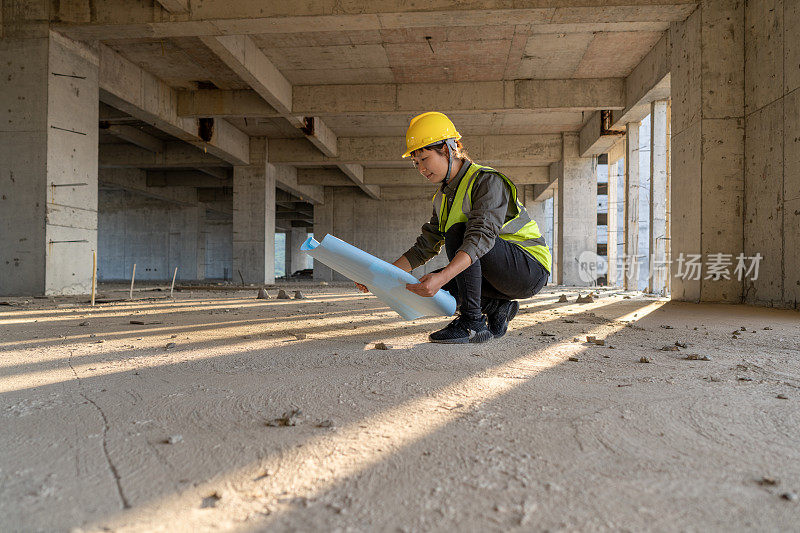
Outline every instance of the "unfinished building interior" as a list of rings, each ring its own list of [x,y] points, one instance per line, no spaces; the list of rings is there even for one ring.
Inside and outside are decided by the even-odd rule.
[[[477,530],[791,530],[800,524],[800,93],[800,2],[793,0],[628,0],[260,2],[252,0],[3,0],[0,44],[0,401],[0,529],[7,530]],[[425,111],[442,111],[457,125],[472,159],[509,175],[553,254],[547,289],[523,304],[506,338],[467,348],[430,345],[426,337],[446,316],[405,322],[372,296],[361,294],[342,276],[299,251],[307,237],[331,234],[391,263],[408,249],[431,214],[434,189],[402,155],[409,119]],[[443,254],[412,273],[417,277],[448,264]],[[304,299],[276,300],[277,289],[301,290]],[[255,300],[257,288],[266,288],[272,299]]]

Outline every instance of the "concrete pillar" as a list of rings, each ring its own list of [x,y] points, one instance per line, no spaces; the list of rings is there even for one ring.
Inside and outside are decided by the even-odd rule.
[[[538,201],[530,201],[533,195],[531,192],[527,197],[528,201],[526,208],[533,219],[537,222],[540,232],[551,251],[551,255],[554,254],[553,247],[553,189],[556,187],[551,187],[541,194]],[[552,272],[548,283],[552,285],[555,281]]]
[[[668,164],[666,139],[667,135],[667,104],[665,100],[651,102],[650,176],[649,237],[649,248],[651,257],[648,289],[649,293],[666,294],[666,286],[669,270],[666,263],[666,249],[668,245],[666,230],[666,216],[667,168]]]
[[[672,152],[671,221],[676,227],[671,233],[672,285],[672,299],[698,301],[741,302],[742,284],[730,270],[730,279],[706,279],[707,273],[704,268],[700,276],[681,276],[687,270],[680,263],[694,255],[707,265],[710,255],[718,253],[730,254],[734,258],[743,251],[744,119],[744,3],[703,0],[695,11],[683,22],[673,23],[670,29],[671,52]],[[766,82],[770,75],[760,76],[758,83]],[[774,236],[761,233],[759,239],[770,238]],[[768,30],[771,39],[780,33]],[[780,232],[775,232],[774,238],[781,239]],[[764,180],[759,169],[759,180]]]
[[[618,212],[620,207],[620,179],[625,177],[620,175],[619,170],[620,159],[624,159],[624,152],[625,144],[623,140],[610,149],[608,155],[608,215],[607,222],[608,226],[607,257],[608,265],[607,282],[609,286],[617,286],[620,275],[620,269],[619,236],[620,228]]]
[[[551,254],[551,271],[550,282],[554,284],[561,284],[559,273],[560,269],[559,254],[559,191],[557,184],[553,189],[553,200],[551,225],[552,231]],[[550,166],[551,172],[551,182],[553,178],[553,169],[556,164]]]
[[[275,278],[274,252],[275,242],[275,168],[267,162],[267,140],[263,137],[252,137],[250,144],[250,165],[234,167],[233,178],[233,270],[232,277],[234,281],[254,284],[273,283]]]
[[[284,266],[283,264],[284,277],[288,279],[290,276],[292,271],[291,258],[291,252],[290,248],[291,242],[291,230],[283,231],[284,245]]]
[[[297,271],[305,268],[307,255],[300,250],[300,248],[307,237],[307,228],[293,228],[287,235],[287,255],[290,259],[289,261],[290,269],[287,273],[290,275]]]
[[[9,37],[0,40],[0,79],[4,80],[0,94],[0,265],[0,295],[80,294],[90,292],[92,271],[92,253],[97,249],[98,101],[98,58],[89,48],[42,28],[35,36]]]
[[[624,199],[624,230],[623,285],[626,290],[638,290],[638,284],[639,220],[639,191],[640,183],[639,160],[639,122],[627,123],[627,130],[625,138],[625,150],[626,156],[624,189],[623,193]]]
[[[205,205],[201,203],[197,208],[197,214],[196,218],[197,222],[197,231],[196,235],[197,239],[196,248],[196,279],[200,280],[205,279],[206,261],[207,232],[206,227],[206,209]]]
[[[564,133],[562,160],[554,164],[557,173],[558,199],[558,247],[559,265],[558,280],[559,284],[582,286],[592,285],[594,281],[581,274],[578,258],[583,251],[597,252],[597,193],[596,174],[597,168],[596,157],[580,158],[579,153],[578,133]]]

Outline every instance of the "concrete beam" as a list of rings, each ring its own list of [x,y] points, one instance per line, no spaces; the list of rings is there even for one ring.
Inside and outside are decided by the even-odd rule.
[[[371,198],[378,200],[381,200],[380,191],[380,187],[376,185],[367,185],[364,181],[364,166],[357,164],[339,164],[338,166],[339,170],[352,180],[357,186]]]
[[[101,130],[135,145],[153,152],[160,152],[164,150],[164,142],[161,140],[133,126],[121,125],[109,125],[104,129],[101,125]]]
[[[315,205],[324,203],[324,188],[320,186],[299,184],[297,178],[297,169],[291,166],[281,165],[275,165],[275,171],[276,187],[286,192],[290,193],[299,199]],[[271,153],[273,149],[273,142],[271,139],[269,151]]]
[[[326,157],[336,157],[338,153],[338,143],[336,135],[319,117],[307,116],[297,116],[292,114],[292,85],[258,47],[253,39],[245,35],[206,37],[200,38],[220,59],[254,89],[256,93],[280,113],[290,124],[301,129],[308,140]],[[363,184],[363,167],[343,166],[342,170],[358,186],[371,197],[379,199],[379,189]]]
[[[191,3],[190,13],[173,18],[163,10],[153,8],[152,2],[131,2],[127,0],[72,0],[55,27],[58,31],[80,40],[97,40],[119,38],[152,37],[161,38],[194,35],[218,35],[344,31],[378,31],[384,29],[401,29],[410,27],[471,26],[512,26],[520,24],[555,24],[635,22],[664,22],[683,21],[695,8],[696,0],[626,0],[622,6],[600,6],[596,0],[571,0],[540,2],[536,8],[509,8],[508,0],[489,0],[466,4],[460,0],[442,0],[422,6],[403,0],[387,0],[379,2],[352,2],[337,4],[333,11],[330,2],[293,2],[290,7],[280,2],[230,2],[222,0],[209,0]]]
[[[313,115],[324,116],[359,113],[403,115],[416,112],[420,109],[437,109],[443,112],[504,112],[535,109],[541,110],[580,111],[600,109],[623,109],[625,105],[625,80],[621,78],[599,79],[529,80],[448,83],[379,84],[294,86],[292,101],[294,116]],[[251,117],[274,117],[282,115],[265,102],[259,103],[257,98],[260,93],[238,90],[182,91],[179,98],[180,116],[191,117],[213,116],[218,117],[246,116]]]
[[[670,99],[670,91],[671,49],[669,32],[665,32],[662,37],[625,80],[625,109],[612,111],[611,129],[624,129],[626,123],[639,122],[650,113],[650,105],[652,101]]]
[[[290,115],[292,111],[292,85],[263,53],[248,35],[229,35],[218,37],[202,37],[201,41],[273,108],[283,115]],[[302,121],[295,119],[293,124],[297,127],[302,126]]]
[[[417,170],[411,169],[364,168],[364,184],[386,186],[426,186],[426,181]],[[320,169],[298,169],[298,183],[327,186],[355,186],[355,184],[338,169],[318,168]],[[536,184],[549,183],[549,169],[545,165],[535,167],[518,167],[498,168],[498,170],[505,173],[516,185],[520,186]]]
[[[179,142],[165,143],[164,151],[155,153],[137,146],[122,144],[100,144],[99,149],[99,167],[104,168],[191,168],[219,167],[225,164],[221,160],[192,146]]]
[[[609,133],[603,129],[602,111],[597,111],[590,116],[586,123],[581,129],[579,135],[579,148],[581,157],[597,156],[601,154],[606,153],[624,136],[624,131]]]
[[[158,4],[159,4],[166,10],[171,13],[189,13],[189,0],[157,0]]]
[[[329,157],[322,154],[304,139],[270,139],[269,161],[275,164],[299,166],[331,166],[343,164],[360,164],[373,167],[393,167],[408,168],[408,162],[401,159],[398,154],[402,153],[402,139],[398,137],[379,137],[373,138],[349,137],[339,139],[339,157]],[[483,164],[498,166],[502,168],[522,166],[526,167],[547,165],[561,159],[562,139],[560,134],[545,134],[543,135],[518,135],[472,136],[463,139],[466,146],[474,157]]]
[[[436,109],[445,112],[499,112],[524,109],[573,110],[580,111],[590,109],[622,109],[625,105],[624,82],[622,78],[600,79],[530,80],[440,83],[294,86],[294,113],[323,115],[361,113],[407,114],[423,109]]]
[[[146,183],[148,187],[192,187],[215,188],[232,187],[233,183],[231,178],[221,179],[210,176],[198,170],[177,170],[173,171],[153,170],[148,170],[146,174]]]
[[[177,102],[179,116],[196,118],[207,117],[223,118],[228,117],[242,117],[279,118],[284,116],[265,101],[257,91],[249,90],[213,90],[179,91]]]
[[[216,178],[219,180],[227,180],[231,178],[231,174],[228,168],[216,167],[202,167],[196,170],[198,170],[203,173]]]
[[[177,113],[177,93],[171,87],[104,45],[99,44],[100,69],[99,80],[101,101],[153,126],[164,132],[188,143],[202,148],[209,153],[232,164],[239,165],[247,164],[249,160],[249,137],[224,120],[215,120],[213,134],[208,142],[203,141],[199,135],[198,120],[191,118],[179,117]]]

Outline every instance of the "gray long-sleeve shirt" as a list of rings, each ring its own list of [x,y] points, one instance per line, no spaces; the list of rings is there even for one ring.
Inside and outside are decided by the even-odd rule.
[[[492,249],[502,226],[516,215],[516,208],[510,200],[511,192],[504,179],[496,173],[479,171],[476,177],[472,195],[472,209],[466,213],[467,219],[464,240],[458,251],[463,251],[469,255],[473,263]],[[404,254],[413,269],[425,263],[438,254],[444,242],[444,236],[439,230],[439,220],[434,208],[431,220],[422,226],[421,234],[414,245]],[[451,206],[458,187],[469,166],[469,162],[465,161],[457,175],[440,189]]]

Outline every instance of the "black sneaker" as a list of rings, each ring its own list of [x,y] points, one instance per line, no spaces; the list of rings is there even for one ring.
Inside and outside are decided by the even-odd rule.
[[[429,335],[429,341],[436,343],[461,344],[462,343],[481,343],[486,342],[492,339],[492,334],[487,327],[486,320],[482,317],[478,320],[469,320],[459,316],[444,328]]]
[[[500,301],[494,311],[488,314],[488,329],[495,338],[500,338],[507,332],[508,324],[516,315],[519,309],[519,303],[514,300],[509,301]]]

